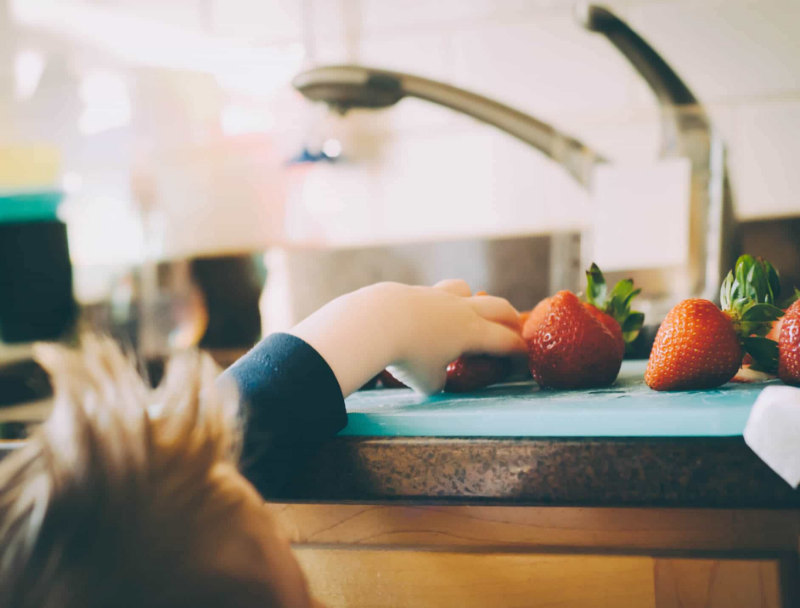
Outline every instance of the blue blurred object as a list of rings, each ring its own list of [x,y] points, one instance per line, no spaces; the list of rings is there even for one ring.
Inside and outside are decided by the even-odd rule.
[[[333,156],[329,155],[323,150],[317,153],[311,151],[308,147],[304,147],[297,155],[291,158],[286,162],[287,166],[307,164],[322,162],[334,163],[342,159],[339,155]]]
[[[40,221],[57,221],[57,210],[64,197],[63,193],[55,191],[47,192],[34,192],[9,195],[0,195],[0,223]]]
[[[57,339],[64,335],[75,319],[76,305],[73,295],[73,283],[66,227],[57,217],[57,209],[63,197],[62,193],[49,191],[0,196],[0,342],[17,343]]]

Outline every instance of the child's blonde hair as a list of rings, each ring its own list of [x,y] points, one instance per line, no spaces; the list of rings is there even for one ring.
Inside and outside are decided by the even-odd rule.
[[[52,376],[56,400],[51,418],[23,446],[0,463],[0,606],[58,608],[158,606],[269,606],[277,602],[261,584],[236,579],[235,573],[221,574],[214,559],[223,546],[245,498],[221,480],[236,473],[238,439],[236,390],[218,386],[218,368],[207,355],[189,351],[170,362],[162,386],[151,391],[129,360],[110,339],[88,337],[79,352],[53,346],[40,346],[36,357]]]

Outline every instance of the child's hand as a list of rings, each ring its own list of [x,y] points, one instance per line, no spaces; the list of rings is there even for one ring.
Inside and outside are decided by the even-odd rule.
[[[462,281],[445,281],[434,287],[415,287],[391,283],[377,284],[338,298],[315,313],[295,327],[291,332],[311,345],[323,356],[334,372],[345,396],[356,390],[384,368],[390,366],[392,374],[409,386],[425,394],[435,394],[445,386],[447,365],[464,353],[506,355],[527,352],[527,346],[520,336],[518,312],[504,299],[488,296],[472,296],[468,285]]]

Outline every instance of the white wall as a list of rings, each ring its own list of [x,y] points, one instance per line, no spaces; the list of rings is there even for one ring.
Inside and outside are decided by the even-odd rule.
[[[130,163],[151,158],[172,204],[181,206],[202,183],[209,209],[233,196],[249,197],[259,226],[266,205],[284,237],[309,244],[350,245],[368,243],[575,230],[584,225],[589,209],[586,195],[550,161],[504,134],[438,107],[411,99],[381,113],[357,113],[344,119],[323,118],[285,85],[278,93],[258,91],[259,75],[243,65],[233,88],[220,87],[220,79],[125,64],[72,39],[54,65],[62,65],[63,76],[47,101],[34,108],[8,102],[8,56],[1,68],[0,126],[14,126],[20,138],[53,136],[67,151],[65,163],[80,166],[86,187],[104,183],[126,190]],[[655,102],[643,82],[607,40],[583,30],[572,17],[572,2],[564,0],[311,0],[112,0],[90,3],[66,0],[70,4],[114,10],[240,47],[274,50],[279,56],[299,44],[306,46],[308,65],[350,61],[424,75],[480,92],[551,122],[620,161],[653,157],[659,139]],[[800,27],[800,3],[795,0],[611,0],[609,4],[660,51],[705,103],[729,145],[737,214],[742,219],[800,215],[800,173],[795,167],[800,149],[800,53],[795,39]],[[76,76],[86,66],[101,64],[123,71],[129,79],[137,106],[127,134],[119,131],[86,138],[67,125],[57,129],[44,126],[75,121]],[[273,125],[266,134],[271,187],[245,188],[230,180],[259,180],[229,168],[215,177],[216,160],[236,153],[220,129],[220,112],[234,102]],[[281,162],[304,143],[329,136],[341,138],[349,164],[286,171]],[[44,43],[39,28],[15,28],[17,48]],[[193,182],[191,164],[172,172],[168,159],[191,158],[195,149],[206,150]],[[55,45],[60,33],[49,32],[45,46]],[[2,0],[5,4],[39,3],[43,0]],[[131,205],[127,191],[117,197],[119,205]],[[176,213],[175,230],[187,226]],[[241,163],[249,167],[253,158],[249,151]],[[0,145],[12,129],[0,133]],[[191,253],[190,247],[169,255]]]

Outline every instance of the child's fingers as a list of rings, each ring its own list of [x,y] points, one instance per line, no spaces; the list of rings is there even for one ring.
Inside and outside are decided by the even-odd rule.
[[[417,368],[418,369],[410,370],[393,366],[388,366],[388,371],[398,380],[415,391],[425,395],[433,395],[439,393],[445,386],[447,375],[445,366]]]
[[[470,287],[465,281],[458,279],[449,279],[441,281],[434,285],[435,288],[460,297],[468,297],[472,296]]]
[[[483,320],[473,342],[468,348],[469,352],[477,354],[502,355],[519,354],[528,352],[527,344],[517,332],[503,325],[489,321]]]
[[[475,312],[485,319],[505,325],[510,328],[515,329],[518,333],[521,331],[519,313],[508,301],[502,298],[490,296],[482,296],[470,298],[469,303]]]
[[[413,389],[427,396],[431,396],[437,394],[443,390],[445,386],[447,378],[447,374],[446,367],[442,367],[435,370],[431,373],[425,375],[418,379],[418,381],[414,383]]]

